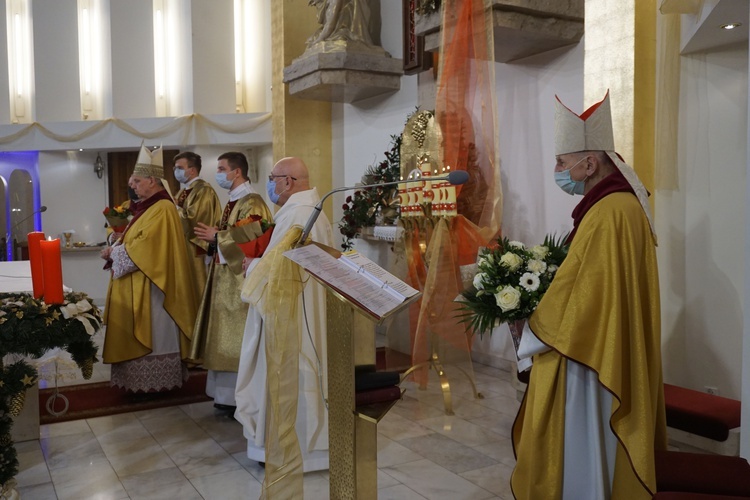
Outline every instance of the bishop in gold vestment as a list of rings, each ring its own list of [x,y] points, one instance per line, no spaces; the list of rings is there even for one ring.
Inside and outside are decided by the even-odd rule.
[[[568,193],[585,195],[573,213],[574,226],[568,255],[523,332],[518,358],[534,356],[530,382],[512,431],[517,463],[510,483],[516,499],[598,500],[603,499],[650,499],[656,492],[654,450],[666,448],[665,416],[661,364],[659,284],[655,245],[656,239],[645,189],[633,170],[614,152],[608,96],[579,117],[559,103],[556,121],[556,183]]]
[[[180,387],[187,372],[181,361],[188,356],[199,295],[195,287],[185,241],[182,235],[181,222],[173,201],[162,185],[161,149],[154,153],[158,160],[150,158],[148,151],[143,148],[131,180],[141,201],[132,204],[134,217],[121,239],[114,245],[103,250],[102,256],[112,262],[113,276],[108,291],[104,315],[106,329],[103,356],[105,363],[112,363],[112,384],[133,391],[158,391]]]

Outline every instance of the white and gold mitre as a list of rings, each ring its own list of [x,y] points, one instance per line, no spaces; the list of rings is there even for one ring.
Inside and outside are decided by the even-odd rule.
[[[164,179],[163,157],[163,149],[160,147],[152,152],[142,144],[132,176],[133,175],[147,177],[155,177],[160,179]]]
[[[555,106],[555,155],[586,151],[604,151],[610,158],[631,186],[641,205],[648,220],[655,242],[656,234],[648,198],[648,192],[632,167],[627,164],[615,151],[609,92],[608,91],[603,100],[591,106],[579,116],[565,106],[556,95]]]
[[[556,95],[555,104],[555,155],[584,151],[615,151],[610,102],[608,92],[604,99],[589,108],[579,116],[564,105]]]

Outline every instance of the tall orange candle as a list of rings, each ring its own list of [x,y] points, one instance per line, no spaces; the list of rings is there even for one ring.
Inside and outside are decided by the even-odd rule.
[[[29,258],[30,262],[33,294],[34,298],[41,298],[44,293],[43,271],[41,253],[39,242],[45,240],[45,234],[42,232],[31,232],[27,235]]]
[[[51,240],[43,240],[39,242],[41,253],[43,267],[44,289],[44,301],[48,304],[63,304],[63,291],[61,261],[61,248],[59,239],[53,239]]]

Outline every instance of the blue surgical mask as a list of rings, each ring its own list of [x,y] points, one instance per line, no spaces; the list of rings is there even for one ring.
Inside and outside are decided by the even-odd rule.
[[[233,181],[227,179],[227,174],[224,172],[220,172],[222,173],[218,173],[214,176],[216,181],[219,186],[225,189],[231,189],[233,184]]]
[[[273,204],[278,204],[279,199],[280,195],[275,192],[276,188],[276,180],[268,180],[266,186],[266,190],[270,200]]]
[[[181,183],[184,184],[188,182],[188,179],[185,170],[179,168],[175,168],[174,171],[174,175],[176,180]]]
[[[555,172],[555,182],[562,190],[571,195],[583,195],[585,187],[585,180],[581,181],[576,181],[571,178],[570,171],[588,157],[584,157],[571,167],[570,168],[559,172]]]

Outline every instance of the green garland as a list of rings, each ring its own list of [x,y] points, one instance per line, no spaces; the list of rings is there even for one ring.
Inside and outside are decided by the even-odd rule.
[[[63,305],[48,305],[44,301],[22,293],[0,293],[0,487],[13,479],[18,470],[17,454],[10,435],[12,423],[10,402],[11,398],[21,395],[36,383],[37,371],[23,359],[5,367],[1,360],[6,354],[15,354],[36,358],[41,356],[50,349],[65,348],[81,369],[96,361],[97,348],[86,328],[85,321],[94,332],[101,327],[102,321],[100,310],[93,305],[87,295],[82,293],[66,293]],[[74,305],[79,303],[84,306],[86,300],[91,308],[80,312]]]
[[[375,225],[377,213],[379,209],[386,223],[394,221],[398,216],[398,204],[397,185],[381,188],[364,188],[347,197],[346,202],[343,206],[343,215],[338,227],[343,237],[342,249],[347,250],[353,247],[353,239],[357,237],[361,228]],[[362,184],[372,184],[398,181],[400,177],[400,149],[402,140],[401,135],[391,135],[391,148],[384,153],[386,159],[376,165],[367,168],[361,180]]]

